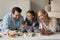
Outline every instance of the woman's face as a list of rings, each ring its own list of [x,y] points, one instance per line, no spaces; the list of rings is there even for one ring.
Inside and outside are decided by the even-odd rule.
[[[45,14],[43,14],[40,10],[38,13],[38,17],[40,21],[44,21],[45,19]]]
[[[26,16],[27,19],[30,20],[34,17],[29,13],[27,13]]]

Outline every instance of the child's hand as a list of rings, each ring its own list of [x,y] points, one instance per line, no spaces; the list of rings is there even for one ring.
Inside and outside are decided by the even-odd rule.
[[[23,24],[24,28],[25,28],[29,27],[28,26],[26,21],[24,25]]]
[[[26,28],[29,27],[27,25],[23,25],[25,29]]]

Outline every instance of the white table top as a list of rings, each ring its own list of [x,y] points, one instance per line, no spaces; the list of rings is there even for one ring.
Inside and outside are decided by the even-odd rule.
[[[53,35],[47,36],[41,35],[38,33],[37,32],[36,36],[32,37],[26,36],[20,36],[16,38],[10,38],[6,36],[7,37],[0,38],[0,40],[37,40],[48,39],[46,40],[50,39],[48,40],[53,39],[60,39],[60,33],[57,33]]]

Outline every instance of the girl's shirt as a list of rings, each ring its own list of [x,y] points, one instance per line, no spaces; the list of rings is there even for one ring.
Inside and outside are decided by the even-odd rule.
[[[31,20],[33,21],[31,21],[26,18],[25,21],[26,22],[28,26],[32,26],[33,24],[34,22],[36,27],[37,25],[38,27],[38,22],[33,19]]]

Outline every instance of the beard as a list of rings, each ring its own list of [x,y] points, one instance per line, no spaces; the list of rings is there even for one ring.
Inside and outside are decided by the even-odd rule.
[[[18,20],[20,19],[18,18],[19,19],[15,18],[13,19],[17,21]]]

